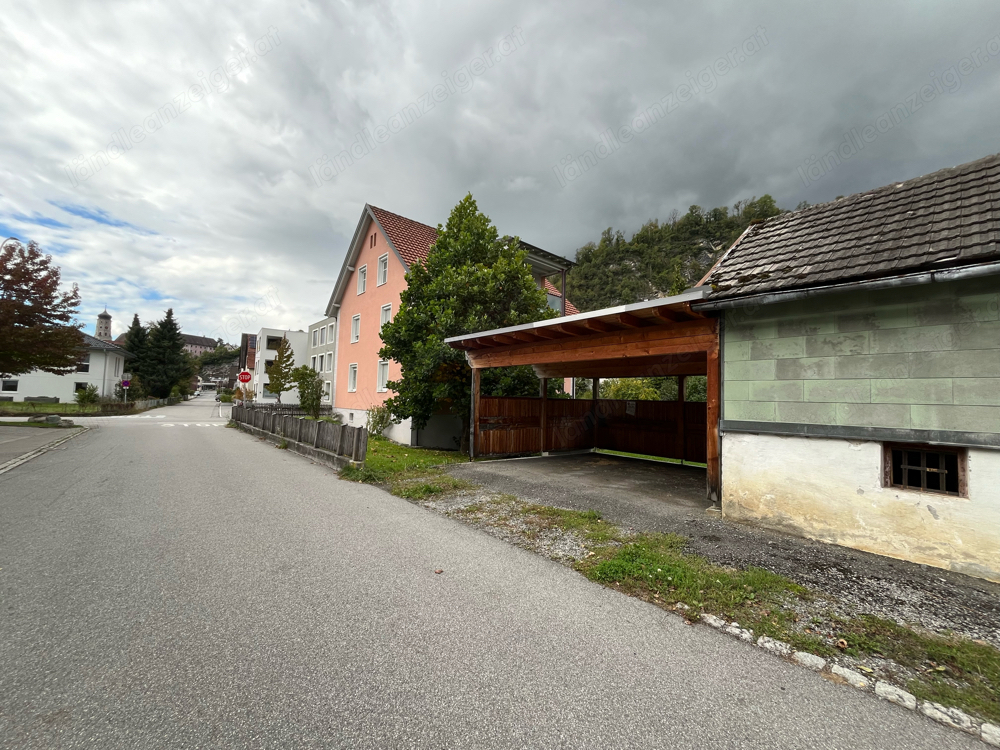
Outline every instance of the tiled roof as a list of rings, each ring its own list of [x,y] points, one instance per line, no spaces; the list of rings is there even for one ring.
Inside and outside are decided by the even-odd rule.
[[[84,345],[87,349],[96,350],[103,350],[119,352],[129,357],[132,356],[128,351],[112,342],[108,341],[104,341],[88,334],[81,332],[83,339]]]
[[[872,279],[1000,260],[1000,153],[967,164],[773,218],[753,227],[727,253],[703,283],[712,286],[714,299],[830,285],[848,281]]]
[[[547,294],[560,298],[562,297],[561,292],[546,278],[544,281],[544,289]],[[566,304],[566,315],[571,315],[578,314],[579,310],[573,305],[571,301],[567,299]]]
[[[185,345],[199,346],[208,347],[213,349],[217,347],[218,342],[214,339],[208,337],[186,334],[181,333],[181,335]]]
[[[426,260],[430,248],[436,240],[438,232],[435,228],[373,206],[369,207],[392,244],[408,266],[420,260]]]

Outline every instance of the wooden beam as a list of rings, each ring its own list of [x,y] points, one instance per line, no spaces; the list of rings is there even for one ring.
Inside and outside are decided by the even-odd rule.
[[[546,451],[547,423],[548,387],[548,379],[543,377],[540,381],[541,411],[540,428],[540,451],[543,455]]]
[[[522,342],[535,342],[540,340],[540,337],[532,331],[520,331],[518,332],[513,332],[509,334],[510,337]]]
[[[685,406],[685,376],[682,375],[677,378],[678,386],[678,391],[679,411],[677,423],[677,437],[679,441],[679,452],[682,460],[686,460],[686,443]]]
[[[494,335],[490,337],[495,341],[499,343],[507,345],[521,343],[516,339],[511,336],[507,335]]]
[[[593,331],[600,332],[608,332],[617,330],[615,327],[608,323],[597,319],[588,319],[580,321],[583,326]]]
[[[621,324],[630,328],[638,328],[650,325],[650,322],[629,313],[620,313],[612,317],[614,317]]]
[[[552,327],[564,333],[574,336],[583,335],[592,332],[582,325],[566,323],[568,324],[560,324]]]
[[[721,394],[721,379],[719,349],[718,343],[708,350],[707,367],[707,427],[706,432],[707,446],[707,499],[717,507],[721,507],[722,497],[719,423],[721,410],[720,398]]]
[[[598,449],[598,421],[599,417],[598,410],[598,405],[600,378],[594,376],[592,383],[592,404],[591,411],[593,422],[593,448]]]
[[[477,368],[472,370],[472,388],[470,430],[470,460],[475,458],[478,450],[480,409],[481,389],[481,370]]]
[[[518,350],[512,349],[501,351],[486,350],[469,354],[474,367],[498,367],[575,362],[598,359],[623,358],[635,358],[705,351],[717,343],[717,337],[712,333],[703,335],[670,339],[655,339],[614,344],[588,343],[587,347],[558,349],[550,347],[540,350]],[[568,346],[573,340],[558,343]]]
[[[682,322],[694,319],[691,315],[681,310],[665,308],[654,308],[652,311],[655,317],[668,322]]]
[[[533,334],[534,333],[539,337],[545,339],[560,339],[565,338],[569,335],[561,331],[554,330],[550,327],[546,327],[542,328],[532,329]]]

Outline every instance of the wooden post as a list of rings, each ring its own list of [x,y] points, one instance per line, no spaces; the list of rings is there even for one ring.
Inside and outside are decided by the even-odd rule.
[[[547,414],[547,408],[548,398],[547,394],[548,378],[541,378],[540,383],[541,409],[540,422],[540,451],[543,455],[546,451]]]
[[[470,443],[469,447],[470,457],[470,461],[476,457],[477,449],[477,443],[479,436],[479,428],[481,388],[481,372],[479,368],[472,368],[472,395],[470,409],[470,433],[469,437]]]
[[[598,446],[598,402],[600,378],[593,378],[592,383],[592,407],[591,411],[593,422],[593,448],[596,450]]]
[[[677,377],[678,385],[678,397],[679,415],[677,425],[677,434],[680,446],[680,457],[682,461],[686,459],[686,453],[685,396],[685,382],[686,376],[682,375]]]
[[[707,497],[717,507],[721,507],[722,494],[721,479],[720,434],[719,424],[721,409],[720,397],[721,393],[721,379],[719,349],[718,342],[707,351]]]

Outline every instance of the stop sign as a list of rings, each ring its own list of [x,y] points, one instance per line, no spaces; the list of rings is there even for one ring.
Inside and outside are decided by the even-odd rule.
[[[251,374],[247,371],[241,371],[238,376],[238,380],[242,383],[248,383],[251,379]]]

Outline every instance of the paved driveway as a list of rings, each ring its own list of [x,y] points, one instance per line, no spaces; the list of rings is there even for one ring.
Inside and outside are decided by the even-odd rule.
[[[673,615],[590,583],[570,570],[365,485],[340,482],[332,471],[230,429],[193,425],[222,423],[212,405],[196,402],[159,410],[165,419],[108,419],[85,435],[0,477],[0,746],[15,748],[298,748],[486,747],[569,748],[979,748],[978,741],[769,656],[706,627],[690,627]]]

